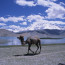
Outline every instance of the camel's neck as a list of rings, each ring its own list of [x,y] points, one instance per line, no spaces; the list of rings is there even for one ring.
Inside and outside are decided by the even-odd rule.
[[[25,45],[25,41],[24,40],[20,42],[22,43],[20,44]]]
[[[20,39],[21,42],[23,43],[24,42],[24,38]]]

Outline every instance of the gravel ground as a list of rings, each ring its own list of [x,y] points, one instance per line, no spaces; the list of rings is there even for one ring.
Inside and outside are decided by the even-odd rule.
[[[42,49],[41,54],[33,55],[34,54],[26,55],[27,51],[27,46],[25,47],[20,47],[22,46],[18,47],[1,47],[0,50],[0,65],[58,65],[60,63],[64,63],[65,65],[65,46],[63,45],[51,45],[47,46],[42,46]],[[33,50],[37,49],[35,48],[37,47],[32,47]]]

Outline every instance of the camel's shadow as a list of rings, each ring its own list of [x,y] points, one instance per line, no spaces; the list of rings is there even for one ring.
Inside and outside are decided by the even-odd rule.
[[[12,55],[16,57],[19,56],[34,56],[40,54],[38,53],[34,53],[36,54],[30,53],[29,54],[25,54],[17,55]]]

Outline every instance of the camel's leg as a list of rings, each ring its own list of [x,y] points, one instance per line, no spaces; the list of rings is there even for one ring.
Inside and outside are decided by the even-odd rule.
[[[30,46],[32,46],[28,44],[28,53],[29,55]]]
[[[37,44],[36,43],[37,49],[35,52],[36,54],[39,48],[39,45]]]
[[[41,44],[39,44],[40,49],[39,53],[41,53]]]
[[[34,52],[30,49],[31,45],[32,44],[28,44],[28,55],[29,53],[29,49],[33,54]]]

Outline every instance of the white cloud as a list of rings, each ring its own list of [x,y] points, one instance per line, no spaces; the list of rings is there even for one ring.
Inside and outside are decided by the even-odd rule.
[[[61,21],[53,21],[43,20],[39,20],[41,21],[37,21],[32,24],[28,27],[29,30],[33,30],[42,29],[63,29],[62,26],[58,26],[61,25],[65,25],[65,23]]]
[[[28,22],[32,22],[32,20],[38,21],[44,19],[44,17],[39,15],[30,15],[27,17],[28,21]]]
[[[58,1],[56,0],[50,0],[53,1]]]
[[[27,21],[30,22],[31,25],[27,27],[22,27],[23,26],[15,25],[14,23],[13,25],[9,25],[9,26],[2,26],[1,28],[7,29],[11,31],[14,31],[14,32],[24,31],[24,30],[37,30],[37,29],[60,29],[61,30],[61,29],[64,29],[65,30],[65,26],[64,25],[65,25],[65,22],[62,22],[62,21],[48,21],[48,20],[44,20],[44,17],[40,15],[30,15],[25,18],[24,20],[27,20],[21,23],[19,23],[20,25],[27,25]],[[0,24],[0,25],[5,25],[5,24]],[[32,21],[34,21],[33,23]],[[63,27],[64,26],[64,27]]]
[[[0,23],[0,27],[1,26],[7,25],[4,23]]]
[[[60,1],[60,5],[64,5],[65,7],[65,3],[61,2]]]
[[[9,21],[14,22],[23,21],[24,19],[23,20],[24,16],[14,17],[16,16],[11,17],[11,16],[7,18],[1,17],[0,16],[0,21],[7,22]]]
[[[16,0],[16,4],[20,5],[21,6],[27,6],[25,5],[30,6],[35,6],[37,4],[34,4],[34,1],[30,1],[22,0]]]
[[[20,25],[27,25],[27,22],[22,22],[24,23],[20,23]]]
[[[65,12],[65,8],[62,6],[58,4],[53,3],[53,5],[46,10],[47,15],[46,18],[53,19],[57,18],[64,19],[65,17],[64,18]]]
[[[36,1],[32,1],[20,0],[16,0],[16,4],[23,6],[27,5],[28,6],[35,6],[39,5],[42,6],[47,7],[49,8],[45,11],[47,14],[45,17],[45,18],[52,19],[58,18],[63,19],[65,19],[64,14],[65,16],[65,8],[61,5],[64,5],[65,7],[65,4],[62,2],[61,1],[58,5],[55,1],[58,1],[56,0],[37,0],[35,4],[33,3]],[[43,11],[43,13],[44,13],[44,12]]]
[[[9,27],[8,30],[16,32],[19,32],[21,28],[20,26],[13,25],[9,25],[11,26],[7,26]]]
[[[12,25],[10,25],[9,28],[18,29],[20,28],[20,26]]]
[[[32,22],[34,20],[36,21],[34,22],[29,26],[28,25],[27,30],[32,30],[39,29],[64,29],[64,27],[62,28],[62,25],[65,25],[65,22],[59,21],[52,21],[44,20],[44,17],[39,15],[29,15],[27,18],[29,22]]]
[[[45,6],[49,7],[51,3],[50,2],[49,0],[38,0],[37,3],[37,5]]]
[[[7,26],[3,26],[0,28],[5,29],[15,32],[18,32],[21,27],[19,26],[14,25],[11,25]]]
[[[11,25],[7,26],[1,27],[7,29],[14,32],[24,31],[28,29],[27,28],[15,25]]]
[[[17,4],[21,6],[27,6],[25,5],[30,6],[37,6],[38,5],[47,6],[51,5],[54,1],[58,1],[56,0],[35,0],[31,1],[21,0],[16,0],[16,4]]]
[[[55,19],[56,18],[65,19],[64,14],[65,16],[65,9],[62,5],[58,4],[57,4],[54,2],[52,2],[57,0],[38,0],[37,5],[39,5],[44,6],[49,8],[45,11],[47,14],[46,18],[52,19],[50,18]],[[62,4],[64,4],[63,2]]]
[[[38,30],[38,29],[59,29],[59,30],[65,30],[65,26],[63,27],[61,25],[65,25],[65,23],[61,21],[48,21],[48,20],[40,20],[40,21],[33,22],[30,26],[27,27],[21,27],[21,26],[11,25],[7,27],[3,27],[11,31],[14,31],[15,32],[25,31],[25,30]],[[60,25],[60,26],[59,26]]]

